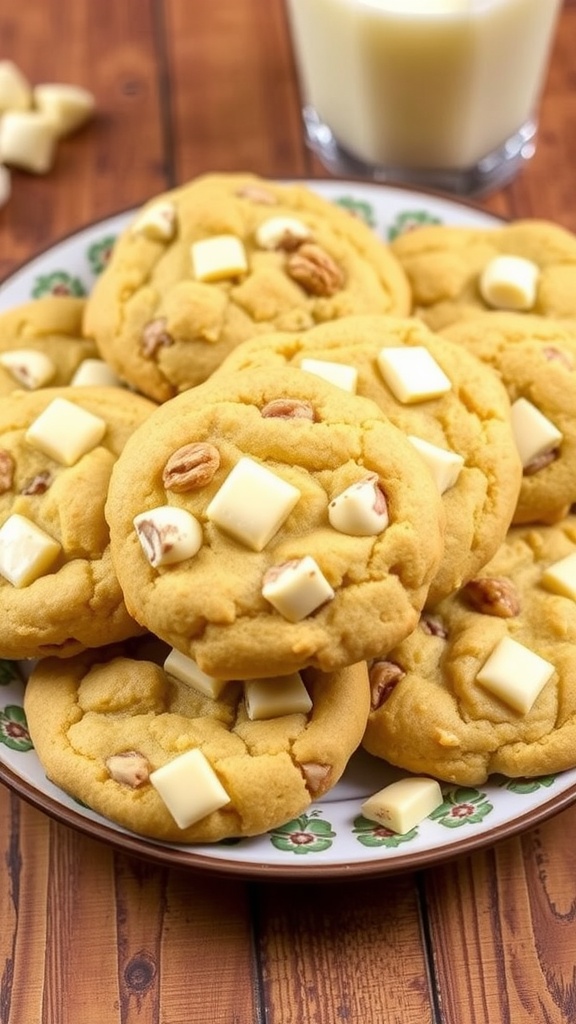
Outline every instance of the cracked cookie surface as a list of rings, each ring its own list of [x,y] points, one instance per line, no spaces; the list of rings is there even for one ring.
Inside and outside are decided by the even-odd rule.
[[[239,341],[267,329],[299,330],[355,312],[407,313],[411,301],[405,273],[387,245],[361,221],[301,184],[281,184],[246,174],[210,174],[151,200],[116,242],[110,262],[97,281],[86,306],[85,330],[120,377],[154,400],[162,401],[205,380]],[[226,238],[223,262],[203,273],[193,263],[192,248],[197,242],[212,241]],[[140,230],[142,213],[154,222]],[[265,227],[281,224],[276,235]],[[239,250],[246,264],[234,262]],[[231,263],[226,264],[230,244],[233,248]],[[171,223],[163,228],[162,211]]]
[[[442,499],[446,520],[445,547],[440,568],[430,588],[429,603],[436,603],[474,575],[493,555],[504,538],[515,510],[521,478],[521,469],[510,422],[510,403],[502,383],[491,369],[430,330],[416,318],[350,317],[303,332],[270,334],[244,342],[226,359],[218,373],[235,372],[261,366],[301,365],[304,358],[351,366],[358,373],[356,392],[375,401],[392,423],[406,434],[417,437],[460,456],[464,461],[455,484],[443,492]],[[384,348],[424,346],[450,380],[451,387],[447,393],[410,404],[402,403],[387,385],[378,366],[378,355]]]
[[[216,377],[158,407],[150,419],[132,436],[113,471],[106,511],[110,527],[113,561],[131,614],[155,634],[198,662],[204,672],[223,679],[286,674],[309,665],[326,671],[361,660],[392,645],[414,626],[443,551],[444,515],[438,490],[409,441],[370,400],[346,393],[311,374],[290,367],[259,369]],[[207,514],[208,507],[245,456],[297,491],[297,502],[262,550],[253,550],[218,526]],[[263,595],[263,579],[269,571],[312,557],[335,594],[299,621],[289,621]],[[200,526],[201,544],[193,556],[154,568],[144,552],[133,524],[134,518],[157,508],[191,514]],[[377,482],[388,508],[389,524],[372,535],[352,536],[333,527],[329,520],[328,504],[349,487],[368,478]],[[202,469],[200,486],[183,491],[170,487],[174,454],[189,444],[214,447],[218,455],[207,478]],[[308,407],[310,418],[268,414],[287,400]],[[255,499],[247,521],[266,504]]]
[[[49,375],[45,386],[56,387],[68,385],[83,360],[97,357],[95,342],[82,336],[82,327],[85,304],[85,299],[66,296],[47,296],[23,304],[0,313],[0,397],[18,389],[35,386],[26,373],[26,352],[40,353],[48,360],[45,372]],[[19,351],[25,355],[12,371],[1,363],[2,355]]]
[[[33,671],[25,692],[25,708],[32,741],[50,780],[104,816],[137,833],[162,840],[184,843],[213,842],[226,838],[260,834],[302,813],[308,806],[336,784],[361,739],[369,708],[369,689],[365,663],[327,675],[309,669],[302,675],[312,701],[312,711],[252,722],[247,716],[241,682],[230,682],[217,701],[207,697],[169,675],[143,652],[136,658],[133,653],[101,648],[64,662],[45,658]],[[149,774],[190,749],[201,749],[230,797],[230,803],[189,827],[180,830],[148,778]],[[107,760],[128,753],[139,768],[116,778],[107,765]]]
[[[550,590],[543,582],[543,573],[559,561],[576,553],[576,517],[570,516],[556,526],[518,526],[511,529],[504,544],[472,586],[441,602],[429,617],[424,617],[417,629],[380,664],[372,667],[373,701],[363,745],[371,753],[410,771],[423,772],[460,785],[481,785],[492,772],[514,777],[543,775],[573,768],[576,761],[576,601],[571,597]],[[527,713],[518,712],[479,684],[475,677],[495,647],[505,637],[510,637],[551,664],[555,670]]]
[[[552,523],[565,517],[576,498],[576,420],[574,414],[576,407],[576,323],[560,322],[543,317],[493,312],[451,325],[442,332],[449,340],[467,349],[496,371],[506,387],[511,403],[523,398],[560,433],[561,437],[544,458],[536,459],[524,469],[519,496],[513,519],[514,523],[537,522]]]
[[[400,236],[390,244],[409,278],[413,299],[412,311],[436,331],[457,320],[486,311],[490,308],[482,296],[479,283],[482,273],[491,260],[502,255],[520,257],[534,264],[539,274],[534,301],[529,312],[555,319],[576,319],[576,236],[563,227],[547,221],[526,219],[511,222],[499,227],[482,229],[444,225],[426,225]]]
[[[50,655],[69,656],[80,650],[130,636],[141,629],[128,614],[112,565],[104,506],[112,467],[131,432],[156,408],[150,401],[132,394],[114,388],[68,387],[15,392],[3,398],[0,413],[0,530],[13,516],[20,516],[61,547],[56,560],[47,571],[25,585],[16,585],[0,574],[0,657],[19,659]],[[64,400],[104,421],[105,431],[99,443],[81,455],[73,465],[66,465],[27,442],[27,431],[55,400]],[[2,551],[11,566],[27,557],[29,542],[17,543],[14,558],[3,544]]]

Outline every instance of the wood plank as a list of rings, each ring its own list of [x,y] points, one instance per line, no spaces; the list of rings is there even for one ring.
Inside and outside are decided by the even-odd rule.
[[[167,876],[160,957],[161,971],[161,1006],[170,1008],[169,1024],[247,1024],[259,1020],[256,999],[257,984],[251,930],[251,916],[247,885],[244,881],[170,870]]]
[[[267,176],[298,176],[307,174],[307,163],[301,135],[299,105],[294,95],[292,55],[285,33],[285,17],[282,0],[233,0],[211,4],[191,4],[184,0],[165,0],[165,44],[172,88],[170,97],[176,178],[180,182],[209,171],[248,170]]]
[[[432,1024],[435,1017],[419,920],[418,896],[414,876],[406,875],[397,878],[353,881],[336,884],[264,885],[254,890],[257,949],[260,959],[268,1024],[301,1024],[312,1020],[316,1024],[334,1024],[337,1020],[350,1024],[366,1024],[370,1021],[400,1021],[404,1024]]]
[[[576,855],[573,844],[565,842],[576,826],[576,808],[572,808],[525,834],[426,874],[426,893],[439,997],[447,1024],[530,1024],[535,1021],[572,1024],[576,1017],[576,898],[574,890]]]
[[[0,813],[4,826],[2,830],[2,862],[6,869],[0,873],[0,961],[2,965],[2,977],[0,985],[0,1019],[7,1024],[15,1024],[20,1021],[41,1019],[45,974],[44,965],[47,928],[46,899],[49,843],[45,817],[20,801],[1,785],[0,790]]]
[[[164,141],[158,90],[159,67],[155,41],[153,0],[131,0],[107,6],[105,18],[100,5],[83,3],[62,4],[57,0],[27,0],[26,19],[21,18],[18,4],[3,3],[0,12],[0,31],[4,44],[10,39],[10,56],[34,84],[46,81],[65,81],[85,86],[95,94],[97,106],[96,119],[58,146],[55,167],[46,175],[39,176],[16,170],[12,171],[12,195],[0,219],[0,276],[53,241],[95,219],[138,203],[166,186]],[[47,38],[66,38],[66,62],[59,46],[47,44]]]
[[[45,973],[44,1020],[67,1024],[81,1024],[99,1020],[114,1022],[119,1000],[117,969],[113,859],[109,849],[77,832],[55,823],[50,823],[50,855],[48,861],[48,881],[45,909],[48,922]],[[22,1020],[31,1019],[23,1015]]]

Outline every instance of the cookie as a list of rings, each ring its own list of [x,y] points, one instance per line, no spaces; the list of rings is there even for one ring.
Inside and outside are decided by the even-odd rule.
[[[163,401],[206,380],[238,342],[266,329],[298,330],[354,312],[407,313],[411,301],[405,274],[390,250],[364,222],[300,184],[279,184],[247,174],[211,174],[155,198],[141,210],[115,244],[109,264],[96,283],[86,307],[85,333],[94,339],[107,362],[133,387],[157,401]]]
[[[514,426],[523,463],[523,478],[513,522],[517,524],[532,522],[552,523],[564,518],[576,499],[576,360],[576,323],[559,322],[542,317],[510,313],[488,313],[451,325],[442,333],[451,341],[462,346],[495,369],[505,385],[512,405]]]
[[[128,442],[112,474],[106,509],[115,568],[130,612],[145,628],[198,662],[204,672],[223,679],[286,674],[310,665],[326,672],[360,661],[390,646],[413,628],[442,556],[444,520],[439,492],[413,446],[370,400],[346,393],[327,382],[292,367],[220,375],[160,405]]]
[[[260,834],[298,816],[339,781],[349,758],[360,743],[369,710],[369,689],[365,663],[327,674],[309,669],[302,675],[310,709],[265,719],[249,718],[242,682],[230,682],[216,700],[169,675],[159,663],[103,648],[64,662],[47,657],[33,671],[25,691],[25,709],[29,731],[39,758],[50,780],[103,816],[136,833],[161,840],[183,843],[215,842],[222,839]],[[190,751],[202,752],[207,762],[203,769],[224,789],[223,804],[191,824],[178,824],[153,782],[155,772],[169,764],[178,770],[178,758]]]
[[[446,519],[445,552],[438,572],[430,588],[428,603],[435,604],[473,576],[491,558],[504,538],[515,510],[521,478],[521,468],[510,423],[510,402],[496,373],[452,343],[432,333],[424,324],[414,318],[370,317],[349,317],[302,333],[265,335],[243,343],[225,360],[219,372],[232,372],[256,366],[310,365],[307,360],[318,361],[317,371],[337,367],[354,369],[356,393],[374,400],[392,423],[408,435],[442,450],[431,454],[453,460],[456,477],[441,481],[442,498]],[[416,400],[399,397],[386,381],[379,363],[381,352],[397,349],[426,349],[448,379],[448,388],[435,396]],[[450,465],[438,467],[442,475],[453,472]]]
[[[510,311],[518,310],[556,319],[576,319],[576,237],[563,227],[547,221],[526,219],[485,229],[439,225],[422,226],[395,239],[391,247],[407,274],[413,294],[413,311],[435,331],[462,318],[495,308]],[[509,281],[498,277],[503,267]],[[500,257],[508,258],[503,266]]]
[[[576,516],[554,526],[513,526],[504,544],[479,577],[437,607],[401,645],[371,667],[372,707],[363,743],[369,752],[405,769],[463,785],[481,785],[493,772],[512,777],[547,775],[576,765],[576,590],[574,586],[576,553]]]
[[[65,296],[49,296],[28,302],[0,313],[0,396],[6,395],[16,389],[33,389],[46,386],[56,387],[70,384],[75,373],[85,360],[95,358],[98,354],[94,342],[82,336],[82,327],[85,299]]]
[[[142,630],[128,615],[112,564],[104,507],[111,470],[129,435],[156,407],[149,401],[126,391],[119,402],[117,388],[65,387],[16,392],[2,399],[0,416],[0,657],[18,659],[57,655],[65,658],[85,648],[121,639]]]

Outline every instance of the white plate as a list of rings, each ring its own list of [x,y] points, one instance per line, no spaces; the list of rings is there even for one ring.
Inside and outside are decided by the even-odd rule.
[[[30,743],[23,713],[23,684],[14,665],[0,661],[0,779],[28,801],[56,819],[120,849],[159,863],[249,877],[304,878],[328,878],[391,873],[425,867],[522,831],[576,800],[576,770],[532,780],[493,778],[481,788],[443,787],[445,802],[440,809],[405,836],[397,836],[361,818],[360,807],[362,800],[401,774],[382,761],[360,752],[353,758],[344,777],[334,790],[295,821],[261,837],[211,845],[177,846],[145,840],[126,831],[80,805],[48,781]],[[52,292],[87,295],[106,262],[115,238],[133,214],[129,211],[94,224],[60,242],[25,265],[0,286],[0,310]],[[385,241],[422,222],[490,226],[499,222],[478,209],[434,196],[387,187],[346,182],[309,181],[309,185],[330,200],[348,206],[365,219]]]

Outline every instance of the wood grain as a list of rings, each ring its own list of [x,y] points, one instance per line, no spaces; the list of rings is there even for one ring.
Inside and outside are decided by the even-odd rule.
[[[341,1020],[351,1024],[363,1024],[367,1021],[400,1021],[404,1024],[431,1024],[434,1020],[434,997],[430,987],[419,917],[418,892],[413,875],[402,878],[339,884],[259,887],[255,910],[264,989],[270,1024],[299,1024],[304,1020],[312,1020],[317,1024],[330,1024]]]
[[[440,1001],[447,1024],[523,1024],[531,1022],[573,1022],[576,1018],[576,887],[576,850],[564,840],[574,827],[575,813],[571,809],[529,833],[430,872],[426,876],[426,901]]]

